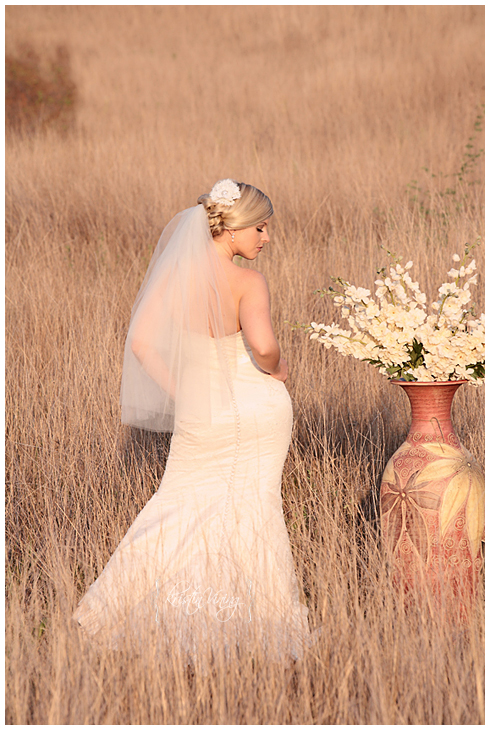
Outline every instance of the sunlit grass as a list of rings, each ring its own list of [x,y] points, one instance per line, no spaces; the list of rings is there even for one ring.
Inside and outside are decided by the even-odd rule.
[[[483,97],[483,9],[475,6],[125,6],[7,6],[7,52],[28,40],[42,56],[62,41],[69,50],[79,106],[74,130],[63,138],[56,130],[7,140],[6,367],[7,723],[22,724],[471,724],[483,723],[483,605],[465,631],[444,624],[424,610],[408,616],[398,607],[379,546],[376,493],[385,463],[403,440],[409,425],[408,399],[373,368],[319,347],[286,322],[331,321],[337,316],[332,303],[313,294],[335,275],[368,287],[386,258],[380,244],[413,261],[422,289],[430,295],[451,265],[451,256],[483,233],[482,134],[478,127]],[[126,652],[98,654],[83,642],[70,618],[78,599],[102,569],[130,524],[160,483],[168,450],[168,437],[129,430],[120,424],[118,402],[123,349],[132,305],[160,231],[175,211],[190,206],[222,176],[256,184],[271,196],[276,213],[271,224],[271,243],[255,265],[266,275],[271,292],[274,325],[289,367],[295,424],[283,482],[284,510],[304,602],[308,604],[312,628],[323,626],[318,646],[297,665],[274,665],[257,650],[254,657],[211,658],[207,646],[195,674],[186,671],[178,651],[163,652],[152,646],[145,657],[131,658]],[[483,463],[483,391],[464,386],[455,396],[454,422],[463,443]],[[475,296],[478,312],[484,304],[481,283]]]

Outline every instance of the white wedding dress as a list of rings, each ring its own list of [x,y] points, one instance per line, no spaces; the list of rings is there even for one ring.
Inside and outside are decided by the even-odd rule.
[[[232,372],[232,401],[223,401],[220,384],[218,355],[215,347],[216,383],[211,379],[210,422],[203,423],[188,399],[184,412],[176,413],[176,424],[165,472],[160,487],[136,519],[100,576],[81,600],[74,617],[90,636],[117,649],[130,638],[141,643],[151,634],[153,642],[178,641],[189,657],[203,652],[203,647],[237,644],[247,650],[257,638],[270,656],[299,658],[310,641],[306,606],[299,601],[298,586],[282,507],[281,476],[291,437],[292,407],[285,385],[262,371],[256,363],[242,331],[220,340]],[[191,393],[194,381],[193,370],[198,368],[199,348],[193,340],[183,384]]]

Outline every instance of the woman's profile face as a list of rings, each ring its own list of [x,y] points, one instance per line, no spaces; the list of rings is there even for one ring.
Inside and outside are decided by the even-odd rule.
[[[235,231],[234,244],[234,255],[239,255],[248,260],[254,260],[260,252],[264,244],[270,241],[268,233],[268,226],[270,219],[266,220],[254,226]]]

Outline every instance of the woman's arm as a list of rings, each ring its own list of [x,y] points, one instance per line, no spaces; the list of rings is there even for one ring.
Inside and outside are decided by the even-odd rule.
[[[247,270],[243,291],[239,305],[239,313],[240,323],[246,339],[252,350],[255,360],[261,368],[279,380],[285,381],[287,376],[287,365],[285,360],[280,357],[280,348],[273,332],[270,311],[270,297],[267,283],[263,275],[259,271]]]
[[[159,291],[156,287],[150,292],[137,313],[131,330],[131,347],[132,351],[141,364],[143,368],[154,381],[175,400],[176,385],[167,365],[156,344],[159,335],[158,326],[161,317],[162,303]]]
[[[132,351],[150,377],[165,391],[169,394],[174,401],[176,388],[174,380],[169,372],[165,362],[159,353],[142,339],[135,339],[132,343]]]

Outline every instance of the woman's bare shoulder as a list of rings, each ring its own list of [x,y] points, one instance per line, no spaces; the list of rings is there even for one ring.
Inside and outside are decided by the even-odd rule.
[[[251,289],[268,289],[265,277],[261,272],[251,269],[242,268],[235,265],[233,275],[237,287],[243,291]]]
[[[232,293],[237,304],[252,296],[252,299],[270,296],[266,280],[263,274],[255,270],[242,267],[230,261],[226,261],[223,265]]]

